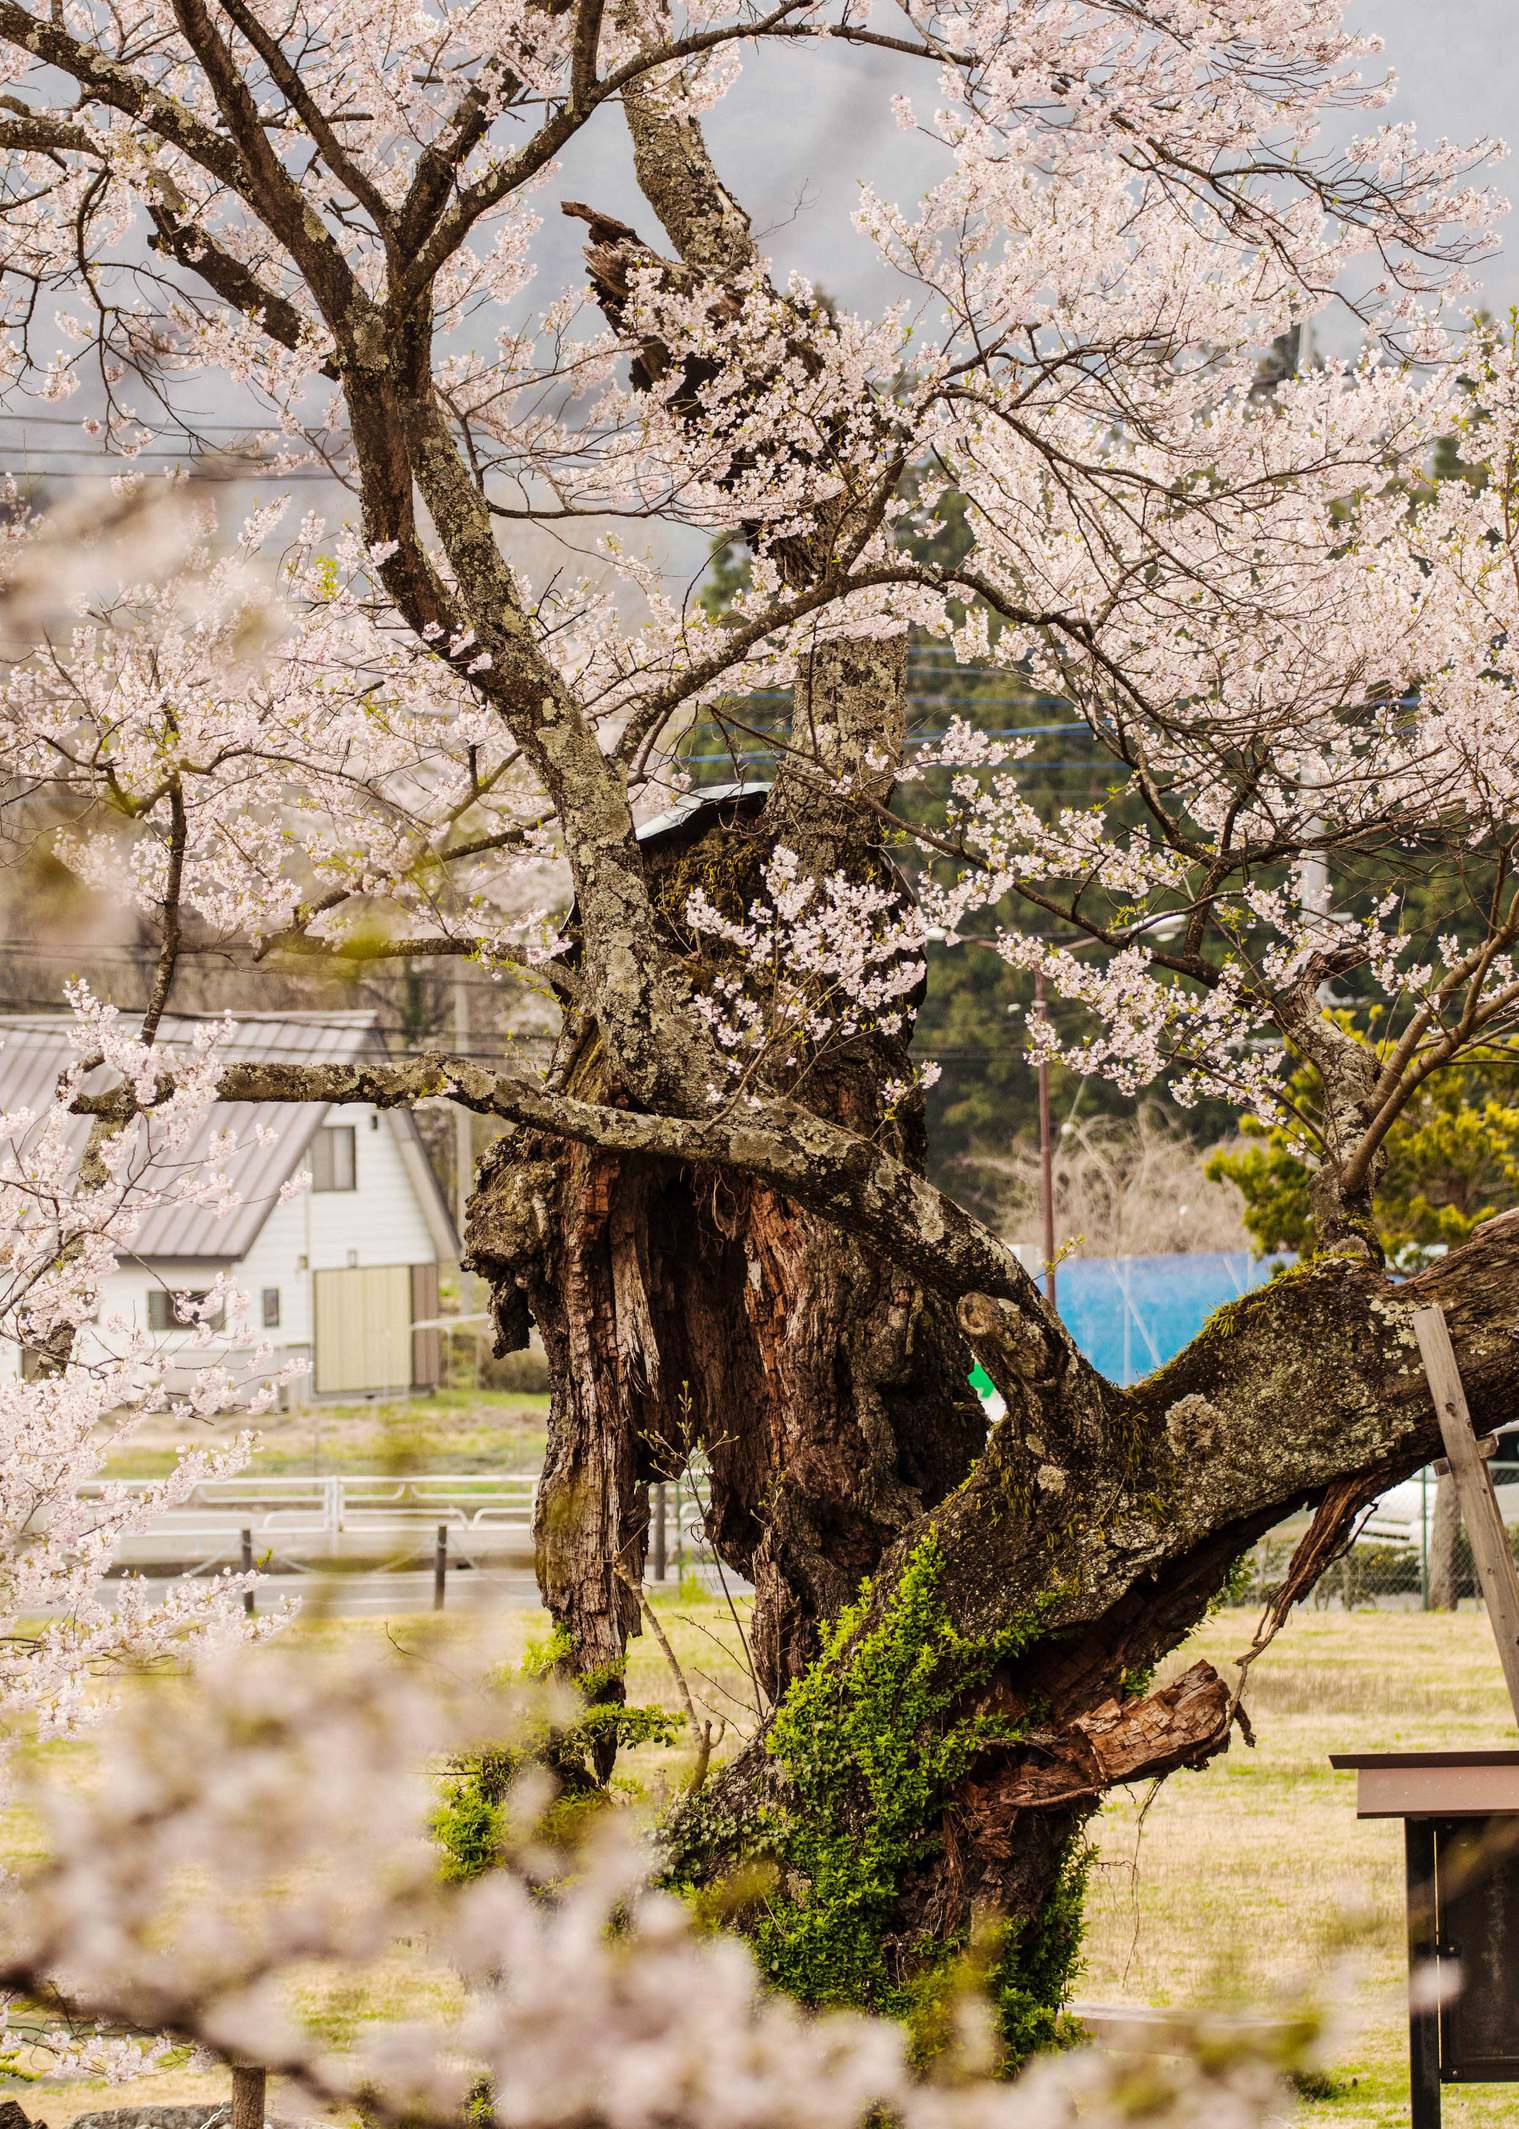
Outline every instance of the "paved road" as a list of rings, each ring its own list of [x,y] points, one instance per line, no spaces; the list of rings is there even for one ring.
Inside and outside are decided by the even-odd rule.
[[[272,1610],[286,1597],[339,1616],[405,1617],[431,1612],[433,1605],[433,1577],[431,1571],[385,1573],[360,1572],[337,1574],[306,1573],[265,1575],[259,1582],[257,1609]],[[455,1570],[446,1577],[445,1610],[458,1613],[537,1608],[541,1600],[531,1572]]]

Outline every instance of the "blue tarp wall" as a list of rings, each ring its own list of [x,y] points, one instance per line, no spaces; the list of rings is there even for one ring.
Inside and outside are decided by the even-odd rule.
[[[1243,1253],[1200,1253],[1121,1258],[1068,1258],[1057,1270],[1057,1309],[1083,1353],[1110,1379],[1125,1386],[1141,1379],[1174,1355],[1198,1332],[1208,1315],[1224,1303],[1267,1281],[1276,1265],[1293,1261],[1289,1254],[1257,1259]]]

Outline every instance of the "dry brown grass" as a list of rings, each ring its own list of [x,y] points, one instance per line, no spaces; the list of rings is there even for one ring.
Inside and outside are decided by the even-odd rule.
[[[1098,1117],[1067,1124],[1056,1135],[1053,1164],[1056,1236],[1062,1247],[1084,1256],[1121,1256],[1214,1251],[1252,1251],[1253,1245],[1243,1224],[1241,1195],[1233,1184],[1210,1180],[1205,1172],[1208,1150],[1178,1132],[1156,1108],[1144,1108],[1132,1117]],[[1037,1147],[1020,1143],[1004,1155],[977,1154],[967,1159],[982,1193],[993,1200],[1003,1232],[1028,1242],[1040,1236],[1040,1167]]]
[[[1091,2000],[1181,2005],[1260,2000],[1301,1975],[1342,2015],[1345,2036],[1336,2046],[1337,2096],[1298,2108],[1295,2121],[1383,2129],[1407,2124],[1401,1827],[1355,1820],[1355,1777],[1329,1768],[1331,1751],[1451,1749],[1512,1743],[1514,1727],[1486,1620],[1477,1614],[1325,1613],[1299,1616],[1257,1665],[1248,1703],[1260,1738],[1253,1752],[1236,1742],[1227,1757],[1203,1772],[1173,1777],[1147,1807],[1141,1795],[1114,1797],[1098,1822],[1083,1994]],[[1506,2087],[1446,2093],[1448,2129],[1490,2129],[1519,2120],[1519,2105]],[[1222,1668],[1248,1644],[1254,1616],[1226,1612],[1209,1621],[1187,1646],[1186,1661],[1205,1654]]]

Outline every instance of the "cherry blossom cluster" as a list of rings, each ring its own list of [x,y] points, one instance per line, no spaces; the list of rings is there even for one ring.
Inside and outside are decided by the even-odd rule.
[[[89,591],[91,542],[76,534],[63,582],[86,586],[49,614],[46,649],[15,662],[0,693],[0,745],[9,766],[65,813],[52,844],[82,879],[156,915],[173,867],[180,901],[216,937],[258,943],[294,929],[319,948],[409,925],[418,934],[464,934],[484,957],[538,960],[555,944],[547,906],[558,894],[557,848],[540,799],[457,666],[471,663],[466,639],[417,643],[373,594],[372,565],[349,533],[306,517],[282,549],[275,546],[288,506],[281,499],[246,520],[230,553],[218,553],[209,520],[166,574],[120,582]],[[24,532],[12,536],[5,559],[15,569],[30,557]],[[464,842],[475,847],[468,863],[452,869],[448,853]],[[103,793],[114,802],[109,826],[92,806]]]
[[[1106,794],[1082,806],[1037,797],[1038,761],[969,759],[953,734],[926,769],[947,768],[945,819],[971,864],[925,885],[925,910],[950,937],[1013,895],[1025,918],[996,930],[997,951],[1039,972],[1073,1011],[1037,1029],[1037,1048],[1133,1090],[1164,1074],[1185,1100],[1206,1092],[1270,1113],[1281,1087],[1282,1037],[1297,1043],[1326,1008],[1326,987],[1348,981],[1401,1069],[1471,1041],[1501,1041],[1515,1027],[1514,910],[1506,873],[1519,803],[1519,739],[1513,717],[1515,430],[1519,383],[1511,339],[1479,331],[1460,374],[1417,381],[1374,363],[1316,371],[1214,407],[1203,442],[1213,461],[1195,512],[1168,504],[1163,538],[1135,537],[1144,451],[1115,438],[1103,455],[1116,487],[1099,509],[1087,494],[1080,514],[1052,493],[1041,532],[1019,546],[1015,579],[1024,594],[1036,559],[1050,603],[1072,598],[1089,618],[1084,640],[1019,639],[994,653],[1068,700],[1119,773]],[[1440,853],[1467,930],[1431,937],[1413,889]],[[1254,503],[1215,523],[1213,488],[1226,493],[1249,460],[1269,476]],[[1469,470],[1428,485],[1428,450],[1442,427],[1458,434]],[[977,561],[990,585],[1015,573],[988,541]],[[1318,468],[1303,467],[1310,431],[1327,447]]]
[[[687,897],[684,922],[697,939],[722,943],[737,958],[737,967],[705,974],[695,994],[695,1007],[712,1031],[733,1080],[724,1098],[760,1079],[794,1088],[822,1056],[870,1032],[901,1034],[909,1000],[925,979],[926,927],[900,882],[853,881],[838,873],[820,878],[805,873],[795,852],[781,844],[769,855],[762,870],[763,894],[752,899],[742,920],[725,916],[699,887]]]
[[[188,1314],[173,1351],[140,1327],[102,1312],[101,1287],[151,1213],[177,1207],[226,1211],[232,1202],[222,1167],[237,1144],[236,1133],[207,1135],[227,1030],[211,1027],[173,1057],[143,1044],[115,1011],[77,990],[69,1033],[74,1054],[48,1104],[0,1117],[0,1338],[15,1362],[24,1353],[30,1365],[0,1378],[0,1707],[9,1743],[23,1714],[47,1732],[68,1732],[99,1708],[101,1674],[181,1655],[188,1645],[242,1635],[241,1576],[158,1594],[142,1579],[121,1579],[106,1598],[101,1585],[120,1542],[187,1497],[198,1482],[236,1472],[251,1446],[246,1430],[212,1448],[185,1448],[168,1476],[100,1496],[80,1492],[150,1413],[167,1414],[191,1430],[226,1411],[254,1417],[277,1397],[290,1372],[268,1368],[270,1353],[249,1334],[247,1371],[197,1366],[192,1390],[175,1387],[174,1364],[217,1343],[209,1321],[222,1293]],[[153,1110],[123,1124],[90,1124],[71,1107],[82,1088],[104,1082],[129,1086]]]
[[[11,498],[0,563],[25,622],[0,683],[0,747],[21,803],[7,817],[164,932],[166,983],[182,918],[228,951],[463,952],[586,997],[630,1093],[687,1084],[762,1104],[839,1044],[905,1025],[930,929],[1041,973],[1054,1001],[1033,1039],[1082,1070],[1270,1109],[1286,1043],[1329,1059],[1341,984],[1377,1021],[1387,1100],[1455,1051],[1519,1027],[1513,823],[1519,784],[1512,701],[1519,385],[1513,344],[1452,314],[1500,205],[1476,183],[1489,144],[1426,146],[1382,118],[1391,90],[1335,0],[909,0],[906,34],[885,36],[853,0],[554,8],[528,0],[303,0],[276,20],[261,0],[29,7],[0,0],[6,399],[82,404],[81,432],[127,463],[165,434],[204,446],[196,395],[213,370],[248,418],[233,461],[269,474],[330,468],[356,491],[353,525],[260,510],[113,577],[93,550],[47,594],[48,534]],[[802,874],[779,850],[750,909],[684,911],[702,966],[693,993],[629,858],[633,817],[688,780],[681,749],[697,716],[743,736],[754,692],[809,699],[784,743],[834,792],[877,804],[909,772],[922,799],[921,918],[890,886]],[[932,172],[915,199],[862,190],[849,240],[880,276],[880,302],[854,310],[773,269],[739,208],[703,178],[698,119],[768,38],[777,62],[891,58],[898,119],[923,131]],[[815,676],[841,643],[891,672],[908,631],[1067,704],[1110,788],[1086,803],[1051,803],[1034,744],[954,730],[907,773],[901,677],[878,690],[875,730],[850,737]],[[640,228],[590,208],[590,275],[546,276],[542,230],[559,158],[620,114],[642,127]],[[727,612],[712,616],[674,588],[651,544],[635,526],[743,533],[752,567]],[[1435,854],[1467,916],[1432,936],[1400,877]],[[1304,336],[1331,306],[1361,333],[1354,357],[1314,361]],[[1469,471],[1431,484],[1435,444],[1456,434]],[[546,570],[523,530],[567,541],[575,561]],[[944,555],[948,494],[970,530],[969,551]],[[559,951],[573,892],[579,956]],[[1262,368],[1279,335],[1299,358]]]
[[[5,1889],[0,1981],[15,1989],[56,1976],[81,2013],[165,2031],[233,2059],[270,2065],[311,2104],[443,2129],[483,2084],[498,2122],[531,2129],[857,2129],[884,2116],[911,2129],[1113,2129],[1129,2118],[1130,2066],[1095,2053],[1048,2058],[1010,2086],[989,2075],[996,2053],[985,2009],[967,1992],[938,2077],[913,2071],[899,2026],[852,2013],[809,2014],[762,1984],[747,1946],[732,1936],[701,1932],[676,1897],[649,1888],[649,1856],[625,1813],[604,1814],[569,1855],[546,1844],[541,1828],[551,1788],[529,1765],[506,1799],[501,1863],[469,1884],[444,1884],[428,1832],[441,1752],[529,1744],[557,1719],[535,1694],[487,1690],[454,1644],[327,1665],[313,1652],[266,1651],[202,1664],[195,1693],[123,1717],[108,1739],[112,1778],[85,1791],[34,1780],[29,1797],[43,1819],[46,1859]],[[1276,2069],[1244,2047],[1221,2048],[1201,2031],[1196,2052],[1148,2071],[1146,2119],[1166,2129],[1254,2129],[1281,2103]],[[369,1976],[403,1961],[413,2015],[374,2023],[351,2016]]]

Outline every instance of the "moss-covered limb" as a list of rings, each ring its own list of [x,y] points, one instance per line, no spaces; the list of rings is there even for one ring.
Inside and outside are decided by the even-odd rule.
[[[785,1807],[770,1812],[765,1835],[781,1871],[780,1884],[754,1934],[762,1967],[803,2001],[906,2010],[923,1952],[899,1933],[903,1891],[941,1840],[939,1824],[954,1786],[986,1743],[1004,1729],[994,1712],[977,1708],[973,1699],[999,1662],[1011,1658],[1035,1628],[1035,1621],[1008,1622],[993,1639],[970,1643],[956,1631],[944,1608],[938,1547],[930,1537],[914,1552],[885,1607],[866,1624],[867,1598],[847,1610],[830,1630],[819,1658],[790,1689],[769,1730],[765,1747],[785,1770],[789,1791]]]
[[[1028,1412],[1010,1411],[966,1482],[885,1558],[862,1605],[848,1616],[762,1740],[716,1777],[694,1811],[676,1813],[662,1833],[669,1867],[686,1884],[709,1882],[768,1851],[783,1877],[754,1923],[774,1972],[808,1994],[890,1998],[935,1965],[928,1946],[966,1943],[976,1914],[1001,1915],[1027,1948],[1060,1907],[1063,1870],[1105,1785],[1202,1759],[1226,1743],[1229,1693],[1205,1665],[1140,1698],[1131,1690],[1204,1614],[1243,1546],[1304,1499],[1354,1500],[1430,1457],[1437,1429],[1407,1316],[1426,1300],[1445,1307],[1479,1427],[1510,1416],[1519,1390],[1519,1216],[1504,1216],[1419,1278],[1394,1287],[1363,1259],[1331,1256],[1232,1305],[1169,1367],[1130,1393],[1107,1389],[1094,1405],[1087,1379],[1066,1441],[1053,1428],[1031,1449]],[[855,1763],[849,1742],[857,1722],[878,1725],[881,1738]],[[1070,1436],[1094,1444],[1093,1453],[1072,1454]],[[1039,1393],[1059,1397],[1058,1369]]]
[[[993,1635],[1004,1618],[1038,1601],[1057,1572],[1062,1585],[1049,1621],[1067,1634],[1119,1633],[1121,1621],[1173,1594],[1185,1624],[1194,1601],[1204,1605],[1237,1548],[1289,1511],[1351,1481],[1368,1495],[1436,1454],[1437,1425],[1409,1319],[1413,1308],[1433,1300],[1445,1308],[1477,1425],[1490,1428],[1511,1415],[1519,1389],[1519,1213],[1487,1222],[1470,1242],[1413,1279],[1396,1285],[1361,1257],[1328,1255],[1222,1309],[1174,1361],[1128,1393],[1076,1378],[1074,1411],[1062,1380],[1049,1388],[1071,1448],[1050,1431],[1033,1471],[1027,1408],[998,1424],[974,1473],[933,1516],[957,1626],[969,1636]],[[921,1533],[911,1533],[877,1580],[883,1592]]]

